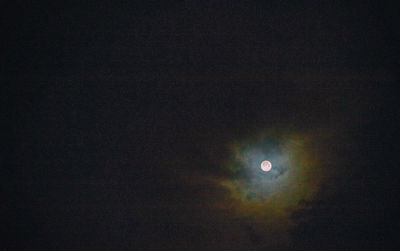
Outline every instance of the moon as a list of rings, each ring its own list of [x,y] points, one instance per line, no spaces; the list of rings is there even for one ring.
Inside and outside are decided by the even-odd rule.
[[[267,172],[271,170],[272,166],[271,162],[267,160],[265,160],[261,162],[261,167],[262,171]]]

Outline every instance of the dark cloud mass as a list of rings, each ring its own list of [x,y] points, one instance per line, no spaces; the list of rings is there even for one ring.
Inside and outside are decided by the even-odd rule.
[[[395,86],[398,80],[398,18],[392,3],[342,1],[245,3],[236,1],[147,1],[64,3],[45,4],[29,2],[3,4],[5,31],[1,61],[3,118],[6,126],[2,182],[5,201],[2,206],[4,247],[8,250],[347,250],[395,250],[399,227],[397,213],[397,106]],[[261,160],[272,161],[273,169],[265,174],[259,167]]]

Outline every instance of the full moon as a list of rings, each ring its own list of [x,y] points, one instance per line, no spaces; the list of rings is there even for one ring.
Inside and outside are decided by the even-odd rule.
[[[265,160],[261,162],[261,169],[265,172],[267,172],[271,170],[272,166],[271,162],[267,160]]]

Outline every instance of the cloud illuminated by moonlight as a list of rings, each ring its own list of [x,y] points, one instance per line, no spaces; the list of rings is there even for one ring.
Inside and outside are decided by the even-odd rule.
[[[281,130],[267,130],[252,136],[242,139],[238,139],[227,145],[231,156],[224,162],[224,166],[231,175],[228,179],[220,180],[220,184],[229,190],[230,199],[233,203],[233,209],[237,217],[273,223],[278,221],[285,226],[290,225],[290,216],[294,211],[299,209],[299,201],[314,200],[321,183],[324,171],[319,162],[318,149],[318,140],[309,134],[288,132]],[[264,160],[269,160],[273,167],[270,172],[263,172],[260,168],[260,163]]]

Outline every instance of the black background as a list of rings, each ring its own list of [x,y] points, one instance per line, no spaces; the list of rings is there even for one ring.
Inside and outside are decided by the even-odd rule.
[[[2,185],[5,201],[2,205],[4,247],[11,250],[26,249],[117,249],[227,249],[235,246],[235,242],[245,243],[249,249],[263,249],[263,238],[248,227],[238,240],[229,236],[236,230],[227,223],[221,225],[217,211],[203,201],[218,200],[223,192],[196,179],[208,175],[223,178],[226,174],[215,159],[222,160],[229,155],[224,148],[226,142],[244,135],[255,128],[286,126],[295,130],[318,128],[346,133],[343,143],[338,139],[332,151],[340,152],[349,169],[339,186],[322,186],[318,200],[310,202],[311,210],[293,213],[293,220],[301,222],[290,234],[294,248],[332,250],[341,248],[361,250],[394,250],[398,224],[396,204],[397,198],[397,96],[396,92],[398,57],[398,10],[394,3],[363,1],[359,3],[344,1],[246,3],[237,1],[167,1],[125,2],[87,1],[83,3],[40,3],[32,1],[21,1],[14,3],[1,3],[4,36],[2,40],[2,93],[4,132],[4,157],[2,163]],[[344,150],[351,138],[352,150]]]

